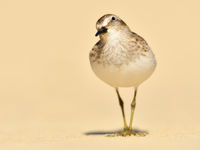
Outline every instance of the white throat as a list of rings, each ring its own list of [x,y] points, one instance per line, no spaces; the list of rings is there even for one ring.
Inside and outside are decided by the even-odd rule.
[[[118,45],[122,40],[123,42],[124,37],[123,39],[124,35],[122,32],[118,31],[117,31],[114,29],[108,29],[107,33],[108,31],[107,40],[107,44],[111,45],[109,46],[114,46]]]

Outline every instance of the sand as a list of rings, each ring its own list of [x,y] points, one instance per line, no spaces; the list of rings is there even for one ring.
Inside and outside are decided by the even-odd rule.
[[[49,1],[45,0],[25,1],[19,1],[8,1],[0,2],[0,118],[0,150],[37,150],[95,149],[99,150],[106,149],[137,149],[196,150],[200,149],[200,94],[199,90],[200,80],[199,58],[200,54],[200,23],[199,19],[200,12],[198,0],[172,1],[174,0],[162,1],[155,0],[147,1],[105,1]],[[94,36],[96,31],[95,26],[97,19],[107,13],[113,13],[120,16],[129,26],[132,30],[145,38],[155,53],[158,63],[156,70],[150,79],[145,82],[139,87],[136,110],[134,118],[134,129],[148,132],[147,137],[106,137],[106,135],[122,128],[123,124],[120,107],[114,89],[99,80],[92,71],[89,63],[88,54],[93,45],[97,42],[98,38]],[[133,94],[133,89],[120,89],[125,105],[126,116],[129,121],[130,105]]]

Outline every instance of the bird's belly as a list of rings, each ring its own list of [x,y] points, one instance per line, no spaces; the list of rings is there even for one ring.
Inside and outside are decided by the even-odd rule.
[[[102,80],[108,84],[114,87],[135,87],[142,83],[144,81],[149,77],[150,77],[154,70],[156,66],[156,62],[155,59],[139,59],[132,62],[130,62],[127,64],[118,65],[110,64],[104,65],[100,63],[91,63],[92,68],[95,74]]]

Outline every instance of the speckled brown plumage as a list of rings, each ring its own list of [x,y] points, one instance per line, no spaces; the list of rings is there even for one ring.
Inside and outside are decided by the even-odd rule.
[[[147,43],[142,37],[137,34],[133,32],[132,33],[131,38],[127,38],[126,41],[122,42],[119,43],[120,46],[112,47],[107,47],[105,42],[104,44],[101,40],[97,42],[90,53],[90,58],[92,62],[95,62],[105,64],[103,65],[111,64],[119,66],[123,64],[127,64],[131,61],[133,61],[141,56],[146,56],[146,54],[145,54],[150,48]]]

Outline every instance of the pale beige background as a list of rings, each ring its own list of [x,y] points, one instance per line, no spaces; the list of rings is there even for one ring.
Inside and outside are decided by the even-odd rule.
[[[0,0],[0,7],[0,149],[88,149],[135,149],[200,149],[200,93],[199,88],[200,66],[200,19],[200,2],[196,0],[136,0],[110,1],[104,0],[98,1],[88,0],[82,1],[52,0],[12,1]],[[98,79],[91,70],[88,58],[89,51],[98,39],[94,35],[96,31],[95,26],[97,19],[107,13],[113,13],[119,16],[129,25],[132,30],[145,38],[155,53],[158,63],[157,69],[151,78],[142,85],[139,90],[134,121],[134,126],[140,129],[148,130],[150,134],[143,138],[134,137],[124,138],[110,138],[100,135],[87,136],[83,134],[91,131],[112,131],[122,127],[122,118],[116,95],[113,89]],[[130,102],[133,94],[132,89],[122,89],[121,93],[125,99],[127,117],[129,117]]]

